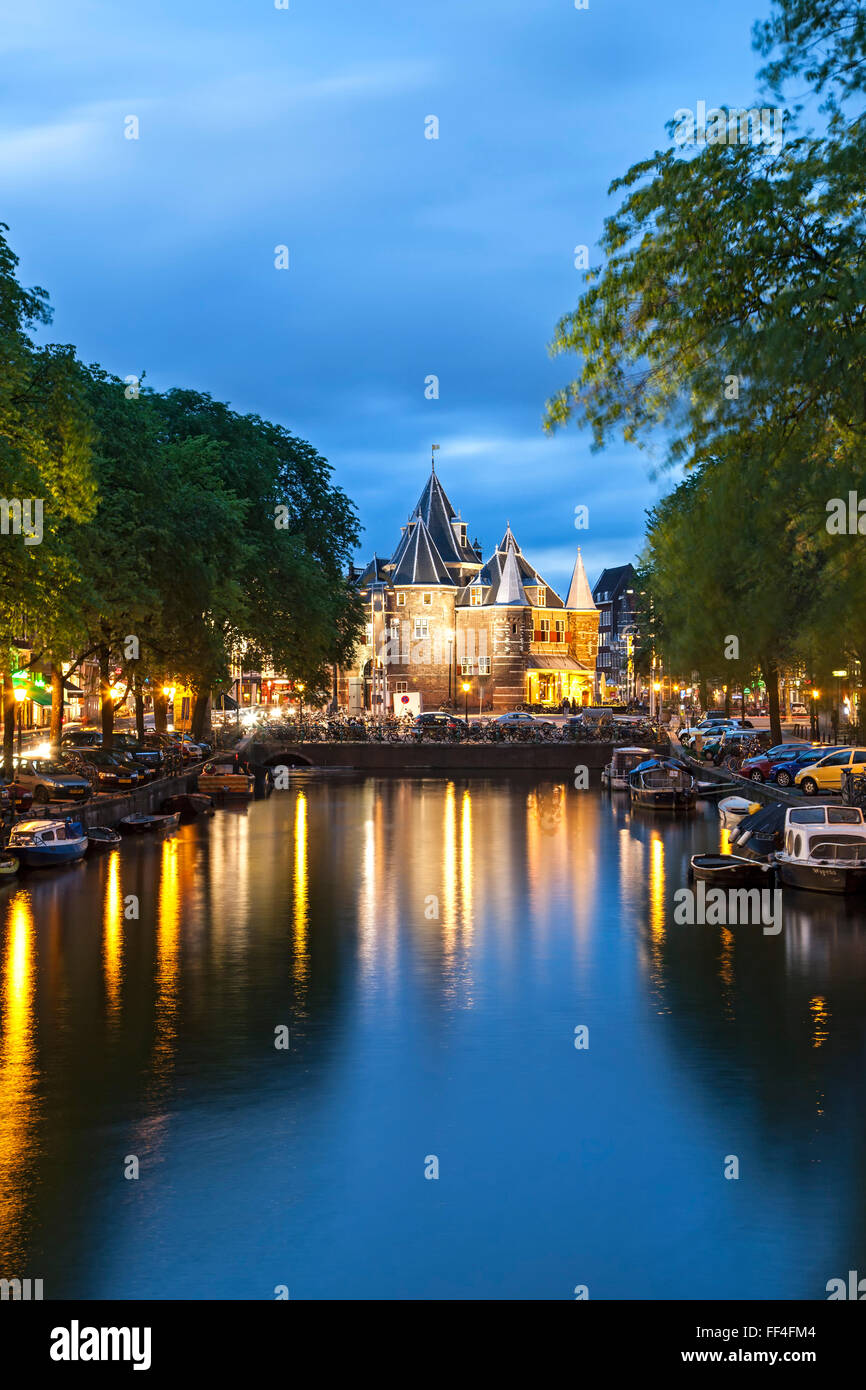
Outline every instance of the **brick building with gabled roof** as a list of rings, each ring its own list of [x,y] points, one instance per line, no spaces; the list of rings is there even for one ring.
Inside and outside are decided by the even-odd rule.
[[[579,550],[567,599],[563,601],[526,559],[509,525],[494,553],[485,562],[477,542],[469,540],[467,526],[449,500],[434,467],[390,561],[375,556],[355,578],[369,615],[364,642],[358,649],[351,669],[341,672],[341,699],[352,708],[389,706],[404,693],[419,692],[425,709],[449,702],[499,712],[523,704],[558,706],[565,699],[587,705],[593,699],[599,616],[587,581]]]

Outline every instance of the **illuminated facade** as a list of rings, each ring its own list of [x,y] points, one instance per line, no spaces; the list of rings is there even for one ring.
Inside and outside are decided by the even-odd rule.
[[[561,705],[563,699],[586,705],[593,699],[599,616],[578,551],[568,597],[563,601],[527,560],[509,526],[487,561],[448,498],[434,469],[390,559],[375,556],[356,578],[368,615],[365,637],[350,668],[340,674],[341,702],[351,709],[401,708],[417,692],[425,709],[449,702],[475,710],[506,710],[522,704]]]

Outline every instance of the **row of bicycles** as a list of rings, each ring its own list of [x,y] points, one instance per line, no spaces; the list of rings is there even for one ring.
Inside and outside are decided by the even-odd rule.
[[[484,717],[466,722],[462,717],[428,723],[417,723],[411,715],[403,716],[372,717],[327,716],[307,718],[303,720],[262,720],[249,731],[254,738],[292,742],[316,742],[329,743],[358,742],[399,744],[416,742],[542,744],[612,742],[636,744],[657,743],[663,735],[659,725],[649,720],[623,726],[616,724],[588,724],[584,727],[569,723],[559,724],[542,720],[510,723]]]

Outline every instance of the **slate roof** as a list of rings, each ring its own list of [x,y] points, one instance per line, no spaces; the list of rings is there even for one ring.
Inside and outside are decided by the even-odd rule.
[[[525,586],[533,587],[540,586],[547,590],[547,606],[551,608],[564,608],[562,600],[527,560],[523,554],[509,526],[498,548],[484,564],[478,574],[460,592],[456,600],[458,604],[470,604],[470,591],[480,584],[484,590],[483,605],[530,606],[530,601],[525,592]]]
[[[389,571],[388,581],[393,587],[415,585],[456,587],[428,527],[423,519],[417,518],[411,522],[404,536],[405,544],[398,547],[399,559]]]

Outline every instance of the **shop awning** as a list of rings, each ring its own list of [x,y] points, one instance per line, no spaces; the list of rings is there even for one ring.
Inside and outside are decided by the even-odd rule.
[[[64,697],[70,699],[79,699],[84,698],[84,692],[79,688],[73,685],[64,684]]]
[[[52,703],[51,691],[46,688],[33,685],[27,688],[27,692],[28,698],[37,704],[43,707],[50,707]]]
[[[589,676],[593,675],[593,669],[579,662],[576,658],[564,655],[531,654],[527,667],[527,671],[561,672],[576,671]]]

